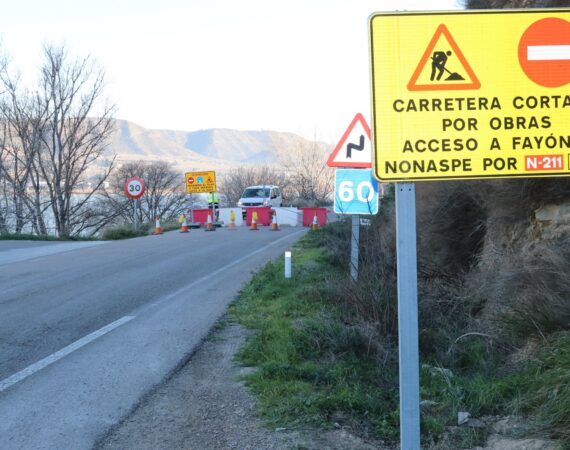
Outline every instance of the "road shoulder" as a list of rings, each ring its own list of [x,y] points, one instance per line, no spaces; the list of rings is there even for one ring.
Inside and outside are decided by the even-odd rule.
[[[255,417],[255,400],[239,378],[251,369],[239,366],[234,361],[234,355],[245,341],[248,331],[238,325],[230,324],[210,334],[186,364],[164,383],[148,394],[129,416],[111,430],[94,447],[99,450],[122,449],[253,449],[282,450],[294,448],[315,449],[378,449],[377,445],[372,445],[342,429],[328,431],[311,429],[295,430],[278,429],[272,430],[264,428],[259,418]]]
[[[108,243],[108,241],[76,241],[72,242],[62,241],[46,241],[6,240],[0,242],[0,265],[15,263],[59,253],[66,252],[82,248],[97,246]]]

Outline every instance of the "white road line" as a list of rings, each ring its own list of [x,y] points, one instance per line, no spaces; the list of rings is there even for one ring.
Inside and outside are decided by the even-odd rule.
[[[96,331],[78,340],[73,343],[20,371],[0,382],[0,392],[1,392],[39,371],[68,355],[98,338],[104,335],[135,318],[135,316],[125,316],[120,319],[103,327]]]
[[[264,251],[264,250],[292,237],[307,231],[307,229],[302,229],[302,230],[289,234],[272,242],[271,243],[235,260],[232,262],[210,273],[179,289],[173,293],[169,294],[158,301],[144,307],[136,311],[140,314],[143,313],[151,308],[158,306],[171,299],[178,297],[195,286],[207,280],[216,276],[221,273],[255,255]]]
[[[73,352],[135,318],[135,316],[124,316],[124,317],[84,337],[64,348],[33,364],[0,382],[0,392],[1,392],[68,355]],[[216,270],[167,296],[160,301],[148,305],[144,310],[148,308],[157,306],[167,300],[178,296],[185,291],[192,288],[194,286],[207,280],[253,256],[280,242],[298,234],[305,232],[307,230],[301,230],[278,239],[265,246],[258,249]]]
[[[232,267],[257,254],[262,252],[268,248],[277,244],[280,242],[298,234],[305,232],[307,230],[300,230],[302,231],[295,232],[274,241],[269,244],[254,251],[230,263],[223,267],[216,270],[194,282],[190,285],[183,289],[189,288],[227,270],[228,268]]]
[[[529,61],[534,60],[538,61],[555,60],[570,60],[570,45],[543,45],[539,46],[527,46],[527,57]]]

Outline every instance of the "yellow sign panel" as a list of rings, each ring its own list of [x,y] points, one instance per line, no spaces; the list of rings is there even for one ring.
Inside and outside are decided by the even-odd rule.
[[[186,192],[191,194],[196,193],[205,193],[216,192],[216,179],[214,171],[205,171],[203,172],[188,172],[185,174],[186,182]]]
[[[370,18],[373,125],[373,144],[375,176],[382,181],[409,181],[487,178],[569,176],[570,169],[570,10],[535,10],[433,13],[378,13]]]

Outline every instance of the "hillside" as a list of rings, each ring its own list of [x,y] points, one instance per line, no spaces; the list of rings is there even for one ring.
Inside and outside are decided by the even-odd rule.
[[[117,120],[116,129],[108,150],[113,154],[117,153],[119,161],[146,160],[144,161],[160,160],[170,162],[181,171],[196,170],[215,170],[224,171],[241,164],[275,164],[281,154],[289,149],[309,144],[307,140],[295,134],[272,131],[243,131],[227,129],[212,129],[193,131],[159,130],[148,129],[124,120]]]

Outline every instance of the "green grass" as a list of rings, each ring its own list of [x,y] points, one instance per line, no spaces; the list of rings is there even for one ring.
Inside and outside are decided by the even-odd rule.
[[[115,240],[126,239],[149,235],[154,232],[154,227],[148,224],[142,224],[135,230],[133,225],[129,224],[105,229],[102,234],[102,240]],[[180,228],[180,225],[175,221],[169,221],[161,225],[163,232],[171,231]]]
[[[150,228],[148,225],[142,226],[136,229],[131,225],[125,225],[112,228],[108,228],[103,231],[102,236],[102,240],[114,240],[127,239],[141,236],[145,236],[150,234]]]
[[[145,236],[151,234],[155,229],[148,224],[143,224],[136,229],[131,225],[123,225],[105,229],[100,238],[95,237],[67,236],[59,237],[48,235],[40,235],[17,233],[0,233],[0,240],[24,240],[47,241],[85,241],[108,240],[115,240],[128,239],[136,237]],[[163,232],[179,229],[180,225],[175,221],[166,222],[162,227]]]
[[[246,383],[258,397],[259,413],[269,426],[299,427],[308,424],[330,428],[336,423],[369,432],[383,439],[396,441],[399,436],[399,407],[397,349],[392,350],[391,357],[383,361],[370,352],[369,337],[351,322],[346,309],[341,310],[333,280],[349,283],[344,270],[325,245],[337,231],[324,229],[306,236],[293,250],[293,279],[285,280],[282,260],[271,263],[257,273],[230,308],[231,319],[256,331],[237,355],[243,365],[258,367],[257,371],[246,377]],[[514,372],[504,370],[505,352],[484,337],[472,336],[457,343],[445,361],[437,361],[446,352],[437,349],[422,356],[420,398],[432,402],[421,410],[422,447],[465,449],[485,444],[488,430],[457,427],[457,412],[468,411],[473,417],[517,415],[526,416],[535,427],[526,431],[528,435],[548,436],[561,441],[561,448],[570,448],[570,331],[550,336],[540,352]]]
[[[507,375],[499,376],[499,365],[492,354],[482,352],[477,341],[469,345],[463,350],[471,354],[469,360],[460,359],[457,373],[451,374],[437,366],[423,365],[421,373],[421,397],[437,403],[423,413],[423,423],[430,423],[434,426],[433,435],[437,436],[437,427],[456,425],[457,411],[469,411],[472,417],[495,416],[516,416],[527,417],[530,425],[529,429],[523,431],[523,435],[537,435],[550,437],[559,441],[561,450],[570,448],[570,332],[563,332],[551,336],[538,354],[525,367]],[[482,444],[486,436],[485,432],[468,436],[473,430],[461,428],[455,437],[454,445],[458,448],[468,448]]]
[[[258,396],[260,414],[269,426],[297,427],[309,424],[330,428],[336,423],[362,430],[389,441],[396,441],[399,437],[399,392],[397,358],[392,358],[383,362],[371,355],[369,338],[355,326],[347,322],[342,313],[331,300],[335,293],[331,292],[331,279],[344,276],[341,270],[322,245],[323,240],[331,236],[319,236],[321,232],[308,234],[293,251],[293,280],[284,279],[282,261],[271,263],[257,273],[230,309],[231,316],[239,323],[257,331],[239,353],[237,358],[243,365],[259,367],[256,372],[246,377],[246,383]],[[454,376],[450,378],[440,375],[446,371],[425,367],[422,371],[421,398],[436,401],[437,405],[422,411],[421,424],[424,443],[436,441],[448,425],[456,425],[457,411],[462,410],[480,394],[489,398],[476,399],[480,404],[476,412],[490,411],[498,394],[482,379]],[[486,436],[484,432],[463,428],[452,440],[457,449],[481,444]]]
[[[246,383],[258,396],[260,413],[268,425],[294,427],[310,424],[331,427],[336,423],[349,423],[388,439],[396,437],[398,423],[397,406],[397,383],[396,372],[383,367],[367,355],[368,343],[365,337],[355,328],[344,323],[338,310],[327,300],[330,278],[340,274],[330,266],[319,242],[318,233],[312,233],[293,249],[293,279],[285,280],[282,261],[271,263],[255,275],[252,281],[242,292],[239,300],[230,307],[230,314],[239,323],[257,331],[237,355],[242,364],[260,368],[254,374],[246,376]]]
[[[539,431],[545,432],[561,441],[562,448],[570,448],[570,332],[561,332],[550,336],[549,341],[541,351],[536,361],[529,365],[527,369],[510,377],[509,382],[512,387],[508,390],[510,397],[510,408],[514,411],[536,417],[536,424]]]

